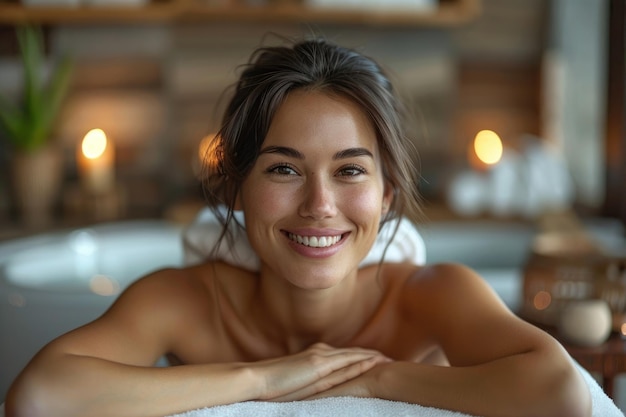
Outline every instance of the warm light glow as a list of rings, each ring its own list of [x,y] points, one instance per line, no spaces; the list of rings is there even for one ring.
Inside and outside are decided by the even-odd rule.
[[[114,141],[108,139],[104,132],[100,129],[92,129],[86,134],[81,142],[77,144],[76,150],[77,166],[83,189],[88,193],[104,194],[108,193],[115,188],[115,147]]]
[[[106,149],[107,145],[107,138],[104,132],[100,129],[91,129],[85,136],[82,142],[82,151],[84,156],[89,159],[97,159],[103,155]]]
[[[620,328],[620,331],[622,336],[626,336],[626,323],[623,323]]]
[[[539,291],[535,296],[533,300],[533,303],[536,309],[541,311],[546,309],[550,306],[552,299],[552,297],[550,293],[546,291]]]
[[[199,158],[203,165],[210,168],[217,166],[217,158],[216,151],[217,143],[214,139],[216,135],[208,135],[202,139],[199,145],[198,152]]]
[[[488,165],[492,165],[499,162],[503,153],[503,145],[499,136],[494,132],[490,130],[481,130],[476,136],[474,140],[474,150],[479,160]]]

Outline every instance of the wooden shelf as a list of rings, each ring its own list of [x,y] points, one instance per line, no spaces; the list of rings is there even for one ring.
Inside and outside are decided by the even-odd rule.
[[[9,24],[35,23],[40,24],[80,24],[111,23],[155,23],[172,21],[179,15],[183,8],[176,1],[166,3],[155,3],[137,7],[123,6],[25,6],[18,4],[0,4],[0,23]]]
[[[14,3],[0,3],[0,24],[36,23],[41,24],[72,24],[143,23],[178,23],[224,21],[248,23],[256,22],[332,24],[386,26],[453,26],[465,23],[477,16],[480,11],[480,0],[442,0],[434,12],[404,11],[389,11],[360,9],[318,8],[295,3],[270,3],[266,5],[250,6],[237,4],[211,5],[200,1],[180,0],[170,0],[151,3],[144,6],[91,6],[87,5],[72,7],[25,6]]]

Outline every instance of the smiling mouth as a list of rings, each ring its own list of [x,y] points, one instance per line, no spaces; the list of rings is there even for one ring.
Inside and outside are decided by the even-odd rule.
[[[293,241],[304,246],[316,248],[322,248],[329,247],[334,245],[342,239],[342,235],[328,236],[304,236],[298,235],[291,233],[287,233],[288,238]]]

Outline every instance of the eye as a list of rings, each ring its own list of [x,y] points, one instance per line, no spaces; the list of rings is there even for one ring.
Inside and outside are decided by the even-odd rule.
[[[266,171],[267,173],[272,174],[285,176],[292,175],[298,175],[298,174],[295,169],[295,168],[288,164],[280,163],[282,164],[276,164],[269,167]]]
[[[363,167],[356,165],[348,165],[350,166],[343,167],[340,169],[339,174],[341,176],[350,177],[354,177],[359,175],[366,174],[367,172]]]

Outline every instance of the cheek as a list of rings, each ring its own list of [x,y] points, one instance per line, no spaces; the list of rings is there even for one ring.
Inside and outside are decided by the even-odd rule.
[[[381,213],[382,201],[382,195],[379,189],[372,187],[363,187],[363,189],[347,190],[349,191],[340,194],[340,198],[342,202],[342,211],[346,214],[351,214],[355,217],[361,218],[362,217],[368,220],[375,218],[377,222]]]
[[[283,212],[293,199],[288,196],[285,187],[278,187],[272,184],[264,183],[262,184],[251,182],[242,186],[242,192],[241,205],[245,212],[255,214],[251,218],[265,219],[270,218],[279,213]]]

